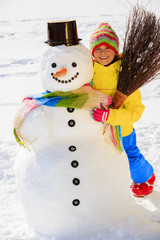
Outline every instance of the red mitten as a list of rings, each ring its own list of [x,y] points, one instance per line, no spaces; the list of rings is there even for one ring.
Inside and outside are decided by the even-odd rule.
[[[99,122],[103,122],[107,121],[110,111],[111,110],[107,109],[101,104],[101,109],[95,108],[92,110],[92,116],[94,120]]]

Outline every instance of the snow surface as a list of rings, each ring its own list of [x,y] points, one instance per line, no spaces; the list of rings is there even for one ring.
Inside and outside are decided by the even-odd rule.
[[[24,211],[20,201],[16,186],[14,171],[15,158],[21,149],[16,142],[12,133],[12,122],[19,105],[24,96],[31,93],[42,91],[39,75],[39,60],[47,37],[46,26],[47,21],[67,18],[72,19],[76,19],[78,28],[78,36],[83,39],[83,43],[88,47],[88,43],[90,35],[100,22],[105,21],[110,23],[117,33],[120,39],[122,48],[123,42],[124,30],[124,26],[127,14],[131,4],[130,0],[122,1],[99,1],[98,7],[91,1],[65,1],[35,0],[31,1],[15,0],[17,1],[6,0],[2,0],[0,4],[1,11],[0,18],[0,52],[1,56],[0,65],[0,80],[1,84],[0,93],[0,119],[1,123],[0,128],[0,239],[5,240],[58,240],[44,236],[38,234],[27,224]],[[137,135],[138,144],[141,150],[146,157],[154,166],[156,177],[155,192],[148,197],[141,199],[136,199],[137,204],[143,207],[144,211],[140,208],[141,215],[136,211],[128,218],[128,222],[124,222],[112,228],[107,232],[100,233],[89,240],[147,240],[151,239],[156,240],[160,240],[160,161],[159,163],[160,155],[160,115],[159,111],[160,99],[160,86],[157,80],[141,88],[143,102],[146,108],[140,121],[135,124]],[[150,9],[154,10],[159,14],[159,0],[153,0],[151,1],[140,1]]]

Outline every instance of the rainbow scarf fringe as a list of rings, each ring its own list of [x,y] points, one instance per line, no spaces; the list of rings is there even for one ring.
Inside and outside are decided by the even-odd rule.
[[[21,145],[27,148],[27,144],[26,144],[24,139],[22,138],[20,134],[20,130],[25,120],[30,112],[34,109],[42,105],[45,105],[51,107],[62,107],[71,108],[84,109],[88,109],[92,110],[95,107],[100,108],[100,103],[104,103],[107,107],[109,102],[109,97],[102,93],[93,89],[89,84],[87,84],[77,90],[64,92],[62,91],[50,92],[48,91],[38,94],[26,97],[22,102],[22,103],[18,112],[15,117],[14,122],[14,130],[13,130],[15,137],[16,141]],[[111,134],[113,142],[115,146],[119,151],[120,152],[122,152],[121,135],[120,130],[121,129],[117,130],[117,127],[111,127]]]
[[[121,154],[124,150],[122,141],[121,128],[120,126],[114,126],[116,127],[110,126],[111,130],[112,139],[113,143],[115,146],[119,151]]]

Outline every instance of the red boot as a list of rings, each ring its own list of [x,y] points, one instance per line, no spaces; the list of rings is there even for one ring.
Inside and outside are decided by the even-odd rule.
[[[150,179],[146,182],[142,183],[138,183],[140,184],[133,182],[133,183],[130,187],[132,188],[132,192],[134,197],[144,197],[149,194],[153,192],[153,188],[155,180],[155,175],[154,172]]]

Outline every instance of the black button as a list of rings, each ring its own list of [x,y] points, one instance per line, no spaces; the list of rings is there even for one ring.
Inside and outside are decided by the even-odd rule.
[[[73,182],[74,185],[79,185],[80,184],[80,180],[78,178],[74,178],[72,182]]]
[[[68,121],[68,125],[71,127],[74,127],[75,125],[75,121],[71,119],[71,120]]]
[[[73,152],[76,151],[76,147],[72,145],[72,146],[69,147],[69,150]]]
[[[71,166],[75,168],[78,167],[79,164],[78,161],[74,160],[71,162]]]
[[[78,206],[80,203],[81,202],[77,199],[74,199],[72,202],[72,203],[74,206]]]
[[[67,108],[67,111],[71,113],[74,112],[75,109],[73,108]]]

